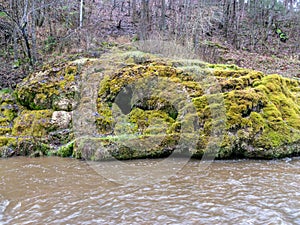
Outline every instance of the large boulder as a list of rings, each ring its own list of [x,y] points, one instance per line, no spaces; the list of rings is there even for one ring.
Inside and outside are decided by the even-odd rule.
[[[181,136],[185,137],[184,132],[191,130],[191,132],[197,133],[197,141],[192,148],[187,147],[193,157],[201,157],[211,148],[215,148],[212,152],[216,158],[278,158],[300,154],[300,81],[287,78],[275,74],[267,75],[256,71],[239,68],[233,65],[213,65],[187,61],[177,62],[179,61],[157,60],[142,60],[141,62],[122,67],[103,79],[100,85],[98,96],[98,114],[96,121],[99,133],[111,135],[104,141],[105,149],[116,157],[115,152],[125,149],[121,155],[123,159],[143,157],[158,157],[165,154],[167,149],[168,154],[177,149]],[[155,96],[148,96],[142,93],[147,91],[147,86],[138,80],[150,81],[156,78],[167,81],[170,85],[166,85],[159,91],[163,92],[164,87],[169,93],[174,89],[184,91],[195,109],[193,113],[186,114],[188,105],[179,107],[180,102],[167,101],[158,91]],[[142,140],[154,136],[158,137],[164,134],[164,138],[159,139],[146,150],[134,144],[139,137],[140,143],[149,143]],[[183,131],[181,125],[189,120],[193,127]],[[130,94],[144,96],[138,100],[133,102],[134,97],[127,99]],[[172,146],[164,141],[169,137],[175,137]],[[195,142],[193,134],[187,142]],[[205,81],[206,77],[212,77],[211,82]],[[100,156],[107,157],[107,154],[96,153]],[[124,141],[125,134],[130,141]],[[175,101],[180,99],[173,96]],[[188,104],[185,100],[181,104]],[[134,85],[135,90],[131,90]]]
[[[257,71],[240,68],[234,65],[214,65],[195,60],[181,60],[163,59],[156,56],[135,51],[109,53],[105,57],[91,60],[87,59],[47,66],[39,72],[31,74],[20,83],[13,94],[3,92],[0,96],[0,155],[8,156],[15,155],[57,155],[96,160],[115,158],[122,159],[165,157],[175,152],[176,154],[200,158],[205,154],[221,159],[230,158],[278,158],[300,154],[300,80],[285,78],[277,74],[267,75]]]

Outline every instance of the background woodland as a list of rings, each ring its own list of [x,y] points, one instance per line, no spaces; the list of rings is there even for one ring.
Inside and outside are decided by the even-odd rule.
[[[57,60],[78,58],[82,56],[97,57],[106,49],[115,45],[122,45],[140,40],[155,39],[175,42],[194,52],[201,59],[213,63],[227,63],[236,64],[240,66],[260,70],[267,73],[278,73],[292,77],[300,77],[300,0],[0,0],[0,88],[14,88],[17,83],[29,73],[44,64]]]

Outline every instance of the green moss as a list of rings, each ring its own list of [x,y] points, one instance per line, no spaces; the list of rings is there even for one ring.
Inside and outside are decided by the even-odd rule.
[[[18,110],[18,106],[15,103],[11,97],[11,95],[4,97],[2,102],[0,102],[0,135],[10,135],[11,133],[11,127],[14,119],[17,115]]]
[[[148,62],[145,60],[139,65],[135,65],[133,61],[131,66],[122,68],[110,76],[106,76],[101,83],[98,95],[98,107],[99,117],[97,121],[100,132],[113,133],[117,135],[124,135],[128,134],[137,135],[162,135],[163,133],[174,134],[180,131],[181,126],[180,121],[175,121],[179,112],[170,113],[171,107],[164,107],[168,110],[163,110],[157,106],[168,104],[160,98],[150,98],[136,104],[128,115],[124,116],[116,122],[112,117],[112,106],[117,95],[123,87],[132,83],[141,78],[153,76],[170,78],[173,83],[181,84],[192,98],[192,102],[198,113],[190,118],[194,125],[194,129],[199,129],[199,142],[197,154],[201,155],[205,150],[213,129],[221,122],[211,117],[217,117],[222,115],[222,104],[217,102],[209,104],[203,90],[201,83],[194,81],[193,76],[201,74],[209,75],[206,70],[205,66],[201,63],[202,69],[196,65],[190,66],[181,63],[177,69],[170,67],[168,63],[162,63]],[[294,102],[292,95],[289,91],[283,90],[281,86],[284,85],[296,88],[298,84],[283,79],[277,75],[265,76],[260,72],[242,69],[235,66],[221,65],[208,65],[220,83],[225,101],[226,114],[227,118],[225,130],[233,135],[227,135],[227,139],[220,147],[222,153],[219,157],[230,157],[230,154],[241,155],[247,150],[247,142],[254,146],[270,148],[277,147],[283,144],[283,135],[273,135],[281,129],[287,130],[283,123],[292,125],[291,124],[298,120],[299,112],[291,106]],[[124,153],[129,154],[128,149],[124,148]],[[287,101],[287,106],[282,103]],[[282,133],[286,136],[286,131]],[[265,142],[264,146],[260,145]],[[238,151],[239,148],[244,150]]]
[[[221,87],[222,92],[226,92],[234,90],[243,90],[243,89],[252,87],[255,83],[255,82],[260,81],[263,76],[264,75],[260,72],[253,71],[247,70],[241,70],[238,75],[234,74],[223,74],[224,71],[221,71],[219,76],[225,77],[227,79],[223,79],[223,78],[219,80]]]
[[[0,147],[4,146],[15,145],[16,145],[16,138],[12,137],[0,136]]]
[[[78,94],[78,84],[76,81],[76,77],[78,77],[78,66],[71,64],[60,64],[56,65],[45,67],[43,71],[36,73],[31,74],[30,76],[24,79],[22,83],[18,84],[15,94],[19,103],[24,106],[31,110],[52,109],[56,109],[59,101],[62,99],[66,99],[71,102],[75,101],[74,97]]]
[[[104,80],[100,83],[99,94],[98,102],[102,101],[109,102],[113,102],[120,91],[125,86],[133,83],[134,81],[137,86],[136,82],[138,79],[143,78],[158,76],[163,77],[175,77],[178,75],[178,71],[174,68],[162,64],[156,63],[152,63],[154,64],[141,65],[129,66],[121,69],[116,72],[110,77],[106,76]]]
[[[9,127],[0,127],[0,135],[6,135],[10,134],[12,129]]]
[[[230,64],[208,64],[208,67],[211,68],[218,70],[237,70],[241,69],[236,65]]]
[[[220,149],[216,155],[219,158],[258,157],[264,158],[281,157],[291,154],[297,153],[297,145],[300,141],[300,81],[284,78],[276,74],[268,75],[256,71],[240,68],[234,65],[210,65],[197,60],[176,60],[160,59],[155,56],[136,51],[126,52],[117,51],[107,57],[107,69],[101,68],[93,73],[86,74],[82,73],[83,77],[88,76],[100,76],[100,72],[104,74],[104,78],[100,83],[97,101],[97,113],[96,123],[99,133],[103,138],[84,141],[80,144],[77,140],[61,147],[55,154],[65,157],[70,156],[94,160],[111,158],[126,159],[169,156],[175,148],[181,135],[198,144],[196,149],[190,150],[195,157],[202,157],[204,153],[215,154],[212,148]],[[33,136],[44,144],[46,137],[52,140],[49,131],[54,129],[50,123],[52,110],[73,110],[78,100],[80,75],[77,63],[62,63],[55,65],[48,65],[42,71],[30,75],[19,85],[15,92],[18,102],[28,109],[23,111],[22,107],[16,107],[12,94],[0,92],[0,135],[29,136]],[[137,91],[146,92],[152,84],[151,80],[166,81],[167,85],[164,90],[171,93],[173,89],[181,91],[189,98],[188,102],[181,100],[166,100],[159,92],[130,103],[129,112],[124,114],[115,103],[120,92],[124,87],[134,85]],[[79,63],[83,71],[93,71],[86,69],[103,63],[100,58],[92,61],[85,60]],[[105,148],[98,151],[89,148],[88,141],[100,142]],[[40,155],[39,151],[24,150],[20,155],[27,154]],[[221,142],[216,139],[218,132],[223,133],[224,137]],[[10,145],[9,141],[2,136],[2,146]],[[26,140],[29,149],[33,149],[33,140]],[[207,83],[208,76],[213,76],[214,82]],[[144,149],[138,148],[141,144],[149,143]],[[194,132],[198,133],[198,137],[187,135]],[[43,149],[42,154],[53,152]],[[183,121],[188,128],[183,131]],[[65,141],[69,141],[73,138],[69,137]],[[11,146],[19,144],[11,142]]]
[[[238,67],[235,65],[226,65],[218,64],[214,64],[212,65],[208,65],[208,69],[209,68],[211,73],[217,78],[222,80],[223,79],[234,79],[228,83],[230,84],[231,82],[232,84],[242,82],[237,78],[240,78],[245,79],[248,74],[251,73],[251,70],[247,69],[243,69]]]
[[[231,129],[235,130],[247,127],[249,123],[244,118],[249,117],[252,112],[256,112],[259,113],[266,104],[267,100],[265,96],[259,93],[252,89],[248,89],[246,90],[236,91],[232,91],[225,94],[225,101],[227,121],[227,129],[231,130]]]
[[[220,65],[208,66],[213,69],[213,74],[218,78],[225,101],[226,113],[227,117],[225,139],[220,147],[219,154],[219,158],[227,158],[232,156],[243,157],[251,155],[249,151],[256,152],[256,156],[263,155],[269,158],[268,154],[279,154],[271,149],[277,149],[285,145],[290,145],[300,140],[299,123],[300,112],[298,103],[299,99],[298,81],[285,78],[278,75],[265,75],[259,72]],[[218,109],[218,105],[215,106],[206,104],[205,98],[203,96],[192,99],[197,109],[199,117],[199,125],[204,129],[200,133],[200,139],[198,147],[198,152],[205,148],[210,132],[213,128],[211,116],[211,107]],[[262,151],[264,149],[270,149],[264,153],[259,154],[257,151]]]
[[[99,96],[107,95],[109,94],[110,84],[110,78],[107,74],[101,81],[99,87],[100,87],[98,93]]]
[[[171,67],[166,63],[147,62],[141,65],[134,65],[122,68],[114,73],[112,76],[107,76],[101,81],[98,96],[98,110],[99,116],[96,123],[100,132],[103,133],[111,133],[115,124],[118,123],[112,117],[112,106],[116,98],[116,97],[123,87],[134,83],[137,89],[139,84],[141,90],[147,88],[144,83],[138,84],[136,81],[141,78],[156,77],[160,77],[170,79],[170,82],[177,83],[187,90],[188,94],[192,97],[195,96],[199,96],[203,94],[203,90],[199,84],[193,80],[192,76],[185,74],[180,70]],[[151,121],[153,114],[157,121],[160,119],[168,124],[168,133],[173,129],[169,129],[176,118],[178,113],[174,106],[169,102],[162,98],[156,97],[155,98],[151,97],[137,103],[130,114],[128,120],[123,123],[125,125],[124,130],[131,132],[146,132],[147,134],[154,133],[160,133],[161,128],[157,126],[153,126],[147,129]],[[122,126],[117,125],[116,130],[118,133]],[[175,128],[179,126],[172,126]]]
[[[4,94],[9,94],[13,92],[13,90],[8,88],[2,88],[4,89],[0,89],[0,96]]]
[[[83,158],[91,160],[105,160],[115,158],[113,159],[124,160],[133,159],[165,157],[170,155],[175,148],[179,140],[179,136],[169,135],[137,135],[139,136],[131,135],[126,136],[122,135],[120,136],[109,136],[105,138],[89,138],[82,140],[75,144],[75,152]],[[91,148],[88,146],[103,146],[96,148]],[[125,143],[131,143],[128,147]]]
[[[261,136],[257,141],[257,145],[262,146],[266,146],[269,148],[273,147],[277,147],[290,144],[299,140],[300,140],[299,132],[300,124],[300,110],[299,106],[297,102],[297,91],[289,89],[292,87],[296,87],[299,83],[297,81],[285,78],[275,74],[276,75],[269,75],[262,78],[260,82],[256,82],[255,89],[256,90],[263,94],[268,98],[268,102],[264,108],[263,107],[262,116],[265,120],[265,128]]]
[[[250,117],[251,124],[252,130],[251,130],[253,134],[252,136],[258,134],[259,134],[259,132],[263,131],[263,128],[264,130],[266,123],[265,125],[265,121],[261,114],[260,114],[256,112],[251,112]]]
[[[51,127],[51,118],[53,111],[51,110],[37,110],[33,111],[23,110],[16,120],[13,126],[12,133],[12,135],[19,136],[27,136],[44,137],[48,132],[48,131]]]
[[[73,141],[69,143],[60,147],[58,148],[60,149],[58,149],[56,154],[59,156],[64,157],[68,157],[72,156],[73,152],[74,145],[74,141]]]
[[[185,88],[188,92],[190,97],[192,98],[196,97],[201,96],[204,94],[203,87],[202,89],[201,83],[194,81],[182,81],[181,83],[184,88],[185,86]]]
[[[99,102],[97,106],[99,115],[96,119],[96,123],[97,127],[101,133],[108,133],[112,132],[113,120],[112,115],[112,111],[110,107],[109,106],[109,102],[107,103],[103,103]]]
[[[0,106],[0,117],[3,117],[10,121],[12,121],[17,115],[17,106],[13,104],[8,104],[10,103],[3,102]]]

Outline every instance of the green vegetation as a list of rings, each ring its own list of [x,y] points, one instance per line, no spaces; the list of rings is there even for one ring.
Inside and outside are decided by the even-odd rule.
[[[25,110],[20,113],[20,115],[16,119],[13,126],[12,131],[12,135],[17,136],[25,136],[44,137],[47,133],[48,131],[51,127],[51,122],[50,122],[53,111],[51,110]]]
[[[69,157],[72,156],[73,152],[74,141],[71,142],[58,148],[57,152],[56,153],[57,156],[65,157]]]
[[[286,78],[275,74],[267,75],[256,71],[240,68],[234,65],[214,65],[195,60],[176,60],[160,59],[155,56],[136,51],[128,52],[119,52],[109,56],[115,67],[97,71],[102,59],[84,60],[46,67],[41,71],[30,75],[20,84],[12,94],[10,90],[1,90],[0,95],[0,151],[2,156],[17,155],[53,155],[94,160],[101,160],[114,158],[123,159],[166,157],[182,144],[180,151],[187,152],[197,158],[216,147],[216,158],[279,158],[299,154],[300,132],[300,81]],[[52,120],[53,111],[72,111],[79,101],[78,95],[81,81],[85,76],[100,76],[100,72],[104,75],[99,85],[95,121],[98,133],[94,138],[74,139],[74,131],[67,126],[63,129],[56,126]],[[121,93],[125,96],[121,103],[126,105],[124,110],[118,103],[118,97]],[[193,141],[195,148],[188,149]],[[188,99],[180,98],[182,92]],[[87,74],[86,71],[96,71]],[[215,136],[216,132],[223,133]],[[93,144],[99,148],[92,148]]]
[[[123,118],[122,123],[114,120],[112,104],[122,87],[138,81],[138,79],[152,76],[161,77],[167,77],[172,82],[181,84],[187,91],[197,111],[198,122],[199,132],[199,138],[196,152],[192,152],[195,157],[201,157],[208,146],[212,130],[217,122],[212,116],[212,111],[215,113],[223,107],[220,103],[208,103],[207,97],[204,93],[205,85],[200,82],[196,82],[194,78],[199,76],[199,69],[202,76],[213,74],[215,78],[223,97],[226,114],[226,125],[225,132],[217,157],[222,158],[242,157],[269,158],[283,157],[291,153],[282,151],[282,147],[291,145],[300,141],[300,114],[298,101],[299,97],[298,81],[282,77],[278,75],[265,75],[260,72],[240,68],[234,65],[209,65],[203,66],[202,62],[195,63],[185,66],[183,62],[167,63],[158,63],[151,61],[149,55],[145,56],[148,60],[138,60],[139,63],[125,67],[108,76],[101,82],[98,100],[98,112],[100,116],[97,121],[99,132],[104,134],[112,132],[116,135],[122,134],[157,135],[164,133],[175,135],[179,135],[180,123],[167,111],[158,110],[158,105],[164,108],[162,99],[146,99],[142,103],[132,106],[130,113]],[[165,131],[156,127],[148,129],[152,117],[161,119],[157,124],[164,124]],[[137,53],[133,53],[132,58],[136,58]],[[143,58],[142,54],[138,53],[139,59]],[[212,84],[211,89],[217,88]],[[170,64],[177,65],[170,68]]]
[[[21,105],[31,110],[51,109],[58,110],[64,110],[71,111],[74,107],[78,98],[78,84],[79,80],[78,73],[78,67],[76,64],[72,65],[62,64],[56,65],[50,65],[44,66],[43,70],[37,73],[32,74],[23,80],[18,86],[15,93],[18,101]]]

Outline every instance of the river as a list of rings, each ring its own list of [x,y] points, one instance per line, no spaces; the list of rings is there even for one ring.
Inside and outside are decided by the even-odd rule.
[[[239,160],[235,161],[215,161],[211,163],[203,170],[198,170],[200,161],[192,160],[186,164],[182,169],[167,179],[145,185],[118,184],[99,174],[87,162],[66,158],[47,157],[43,158],[17,158],[0,159],[0,224],[120,224],[276,224],[300,224],[300,158],[266,161]],[[153,164],[157,160],[134,160],[127,163],[136,164]]]

